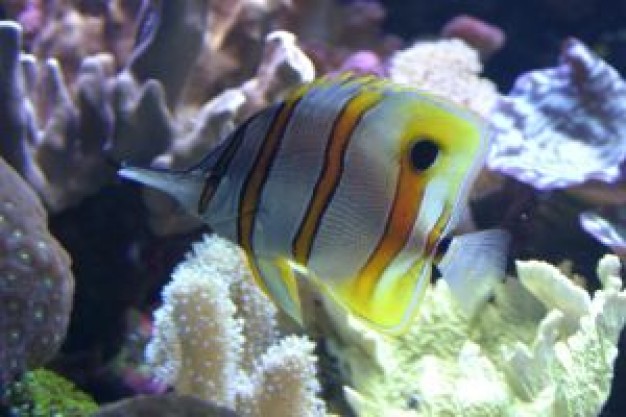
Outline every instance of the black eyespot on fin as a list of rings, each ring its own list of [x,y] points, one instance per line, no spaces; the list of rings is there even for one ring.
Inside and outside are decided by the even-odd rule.
[[[435,161],[439,153],[439,146],[435,142],[427,138],[416,140],[416,142],[412,145],[410,152],[410,160],[414,169],[421,171],[429,168]]]

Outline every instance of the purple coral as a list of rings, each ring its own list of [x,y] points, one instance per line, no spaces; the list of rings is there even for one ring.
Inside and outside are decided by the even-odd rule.
[[[579,219],[581,227],[595,239],[604,245],[609,247],[616,254],[623,258],[626,257],[626,227],[624,227],[623,214],[617,219],[609,218],[591,211],[587,211],[580,214]]]
[[[37,196],[26,182],[0,157],[0,386],[8,382],[26,369],[42,365],[55,354],[64,338],[70,315],[74,285],[74,281],[70,268],[70,260],[66,252],[48,232],[46,213]]]
[[[626,85],[616,70],[594,54],[578,40],[570,39],[564,43],[559,66],[530,72],[521,76],[507,97],[502,97],[497,104],[491,118],[495,133],[494,145],[488,159],[488,166],[529,184],[539,189],[550,189],[563,188],[582,183],[590,179],[609,181],[617,179],[620,173],[619,166],[626,156]]]

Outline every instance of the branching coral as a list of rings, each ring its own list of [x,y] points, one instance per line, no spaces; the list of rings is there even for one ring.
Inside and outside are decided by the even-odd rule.
[[[163,290],[163,305],[155,314],[155,334],[146,351],[146,356],[159,378],[173,385],[178,393],[191,395],[223,405],[236,408],[243,417],[267,417],[269,410],[277,417],[323,416],[325,406],[316,396],[320,389],[316,376],[315,357],[312,353],[314,345],[307,338],[296,336],[278,337],[275,321],[276,309],[252,282],[252,278],[238,249],[224,240],[213,236],[194,246],[194,251],[175,271],[172,282]]]
[[[452,415],[475,416],[596,416],[608,395],[612,378],[613,362],[617,354],[617,340],[626,320],[626,292],[622,290],[619,260],[613,256],[606,256],[598,263],[598,274],[603,286],[592,299],[556,268],[540,261],[517,261],[518,280],[510,279],[496,287],[494,298],[474,320],[468,320],[459,310],[443,279],[428,291],[419,317],[406,335],[391,341],[366,331],[359,322],[337,316],[344,339],[356,340],[361,349],[339,343],[333,345],[353,386],[346,388],[346,396],[359,416],[435,416]],[[379,369],[367,364],[366,357],[375,358]]]
[[[218,98],[204,106],[212,87],[195,88],[185,97],[185,86],[192,81],[196,63],[207,45],[207,20],[220,9],[208,0],[186,0],[181,2],[156,2],[145,8],[138,41],[122,71],[115,73],[120,64],[110,53],[96,53],[99,47],[87,48],[91,55],[81,52],[66,63],[66,56],[46,58],[47,52],[41,52],[39,57],[21,52],[21,27],[13,22],[0,22],[0,54],[2,58],[0,90],[1,105],[0,126],[7,139],[0,148],[1,153],[35,188],[50,209],[58,211],[79,201],[115,178],[113,165],[122,161],[147,165],[160,155],[159,163],[178,165],[192,151],[205,150],[220,139],[234,119],[240,120],[279,96],[285,89],[314,77],[314,69],[308,59],[298,48],[293,35],[280,32],[268,36],[264,55],[264,36],[260,35],[254,51],[239,52],[251,68],[245,77],[253,77],[236,91],[239,97],[230,102],[230,117],[224,117],[223,106],[212,106]],[[67,14],[76,19],[89,19],[76,11]],[[263,20],[271,12],[265,9],[258,19]],[[193,164],[199,158],[195,153]]]
[[[70,270],[70,259],[65,251],[48,231],[46,214],[37,196],[24,180],[0,157],[0,386],[26,370],[43,364],[55,354],[64,338],[72,305],[74,279]]]
[[[11,127],[8,133],[12,133],[9,150],[2,149],[3,153],[11,156],[10,162],[31,184],[43,198],[46,205],[54,210],[59,210],[77,201],[84,196],[97,190],[100,186],[114,177],[114,169],[106,162],[107,154],[102,150],[106,143],[112,140],[109,136],[129,131],[123,129],[124,115],[121,110],[132,106],[133,97],[111,108],[106,77],[111,75],[111,58],[103,55],[86,58],[78,71],[76,97],[72,96],[63,77],[59,64],[54,58],[39,62],[33,56],[19,53],[11,55],[12,77],[13,81],[7,85],[6,93],[18,98],[3,103],[9,106],[6,123],[2,124],[4,130]],[[20,40],[20,27],[9,22],[0,24],[0,32]],[[151,142],[152,157],[164,150],[163,143],[155,143]],[[145,117],[140,123],[149,125],[156,122]],[[8,43],[1,43],[0,50],[14,48]],[[114,131],[113,114],[121,127]],[[118,91],[119,82],[111,90]],[[13,93],[7,88],[18,89]],[[150,96],[154,100],[155,93]]]

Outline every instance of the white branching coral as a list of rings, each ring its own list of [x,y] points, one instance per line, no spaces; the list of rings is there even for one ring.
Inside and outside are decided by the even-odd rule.
[[[146,350],[146,358],[158,378],[174,387],[178,393],[191,395],[236,409],[243,417],[259,417],[269,415],[266,410],[274,410],[272,415],[277,417],[324,416],[324,402],[317,398],[320,387],[316,377],[316,358],[313,354],[314,344],[304,336],[290,336],[280,339],[276,324],[276,309],[255,284],[239,249],[227,241],[213,235],[194,245],[192,253],[176,268],[171,281],[163,290],[163,304],[155,313],[154,334]]]
[[[609,254],[598,263],[598,275],[603,287],[591,297],[556,268],[546,263],[537,261],[517,261],[518,280],[510,279],[495,288],[495,298],[473,322],[466,319],[457,307],[444,281],[440,280],[426,295],[419,317],[406,334],[395,340],[378,339],[374,350],[372,340],[377,337],[362,327],[358,321],[343,321],[339,327],[342,338],[334,343],[333,347],[351,384],[345,390],[348,401],[359,416],[445,416],[449,415],[527,417],[539,415],[548,417],[593,416],[598,414],[608,395],[613,375],[613,363],[617,354],[617,340],[626,320],[626,292],[622,288],[619,259]],[[341,343],[350,338],[352,343],[360,337],[362,350]],[[378,370],[366,363],[375,351]]]
[[[211,262],[216,259],[205,259],[199,255],[208,244],[204,242],[194,247],[194,254],[175,270],[172,282],[163,289],[163,306],[155,312],[155,334],[147,348],[146,357],[153,366],[156,374],[159,378],[175,387],[178,392],[209,400],[221,405],[234,406],[236,384],[233,377],[238,374],[243,342],[242,325],[241,320],[235,318],[236,307],[229,295],[229,287],[237,270],[231,266],[236,265],[238,254],[218,242],[212,249],[222,257],[219,263]]]
[[[314,395],[320,390],[319,382],[314,378],[316,371],[316,360],[313,354],[314,344],[305,338],[294,336],[288,336],[275,345],[271,346],[260,358],[252,374],[247,389],[239,393],[237,409],[243,417],[263,417],[267,416],[278,417],[319,417],[324,416],[324,403]],[[303,381],[302,375],[311,376]]]

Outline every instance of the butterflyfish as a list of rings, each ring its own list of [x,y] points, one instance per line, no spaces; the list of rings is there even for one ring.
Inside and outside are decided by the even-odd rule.
[[[121,168],[120,175],[170,194],[217,233],[237,243],[244,250],[257,283],[281,309],[298,322],[303,322],[297,282],[303,278],[351,312],[383,332],[400,333],[413,317],[435,265],[463,307],[470,309],[487,297],[492,282],[503,270],[506,236],[503,231],[489,230],[449,239],[464,210],[468,194],[485,157],[489,140],[484,122],[470,111],[430,94],[374,77],[341,76],[319,79],[292,92],[284,100],[252,116],[217,145],[199,164],[183,172],[133,167]]]

